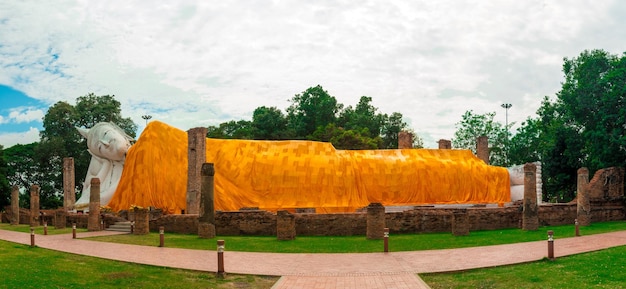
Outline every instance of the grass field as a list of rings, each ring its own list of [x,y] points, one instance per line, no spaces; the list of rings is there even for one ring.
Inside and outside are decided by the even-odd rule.
[[[121,262],[58,252],[40,248],[0,241],[0,273],[1,279],[0,288],[271,288],[279,277],[227,274],[225,279],[217,279],[214,273],[174,269]]]
[[[275,236],[220,236],[214,239],[202,239],[194,235],[178,234],[165,232],[165,246],[170,247],[209,250],[216,250],[216,239],[225,240],[227,250],[234,251],[297,253],[350,253],[381,252],[383,248],[383,240],[368,240],[363,236],[321,237],[301,236],[292,241],[278,241]],[[390,235],[389,244],[390,251],[411,251],[470,247],[547,240],[547,230],[554,230],[556,239],[575,236],[575,230],[574,225],[542,227],[536,231],[526,231],[519,229],[509,229],[486,231],[472,231],[469,236],[454,236],[450,233],[406,234]],[[151,246],[159,246],[159,233],[151,233],[147,235],[120,235],[88,238],[92,240]],[[626,230],[626,221],[594,223],[589,226],[580,228],[581,234],[585,235],[602,233],[614,231]]]

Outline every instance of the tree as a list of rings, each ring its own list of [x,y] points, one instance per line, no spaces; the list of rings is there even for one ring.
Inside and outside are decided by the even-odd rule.
[[[565,81],[557,95],[564,112],[564,116],[569,119],[585,141],[584,148],[582,152],[585,161],[584,165],[589,167],[590,173],[605,167],[618,166],[623,166],[626,159],[626,106],[626,53],[620,57],[601,50],[583,51],[578,57],[570,59],[564,58],[563,70],[565,77]]]
[[[489,140],[490,160],[490,164],[497,165],[506,166],[506,146],[508,134],[508,130],[501,123],[494,121],[495,112],[482,114],[476,114],[471,110],[465,112],[460,122],[456,124],[457,130],[452,141],[453,148],[470,149],[473,153],[476,153],[476,141],[479,136],[487,136]],[[514,124],[510,122],[509,128]]]
[[[287,126],[287,120],[283,113],[278,108],[261,106],[255,109],[253,113],[252,128],[252,134],[254,139],[275,140],[284,139],[288,137]]]
[[[288,128],[294,131],[294,137],[304,139],[315,132],[318,127],[326,127],[327,124],[336,123],[337,115],[343,106],[338,103],[335,97],[330,95],[319,85],[309,88],[300,94],[295,95],[291,100],[291,104],[287,109]]]
[[[309,139],[318,141],[331,142],[336,149],[354,150],[369,149],[375,149],[382,145],[382,139],[378,136],[372,138],[368,136],[369,134],[367,128],[363,128],[361,131],[355,130],[347,130],[331,123],[323,128],[319,127],[310,137]]]
[[[398,133],[406,129],[408,125],[403,120],[403,115],[397,112],[393,112],[390,116],[384,115],[384,120],[381,133],[383,141],[382,148],[389,149],[398,149]],[[414,136],[417,137],[417,135]]]
[[[231,121],[222,123],[218,126],[208,126],[207,137],[211,138],[228,139],[253,139],[252,130],[252,123],[249,121],[242,120],[238,121]]]
[[[8,179],[9,170],[8,165],[6,159],[6,155],[4,154],[4,150],[2,145],[0,145],[0,212],[4,210],[5,206],[10,205],[11,191]]]
[[[362,96],[354,109],[350,105],[341,112],[338,120],[338,124],[345,129],[362,131],[366,136],[371,137],[375,137],[381,134],[383,124],[385,120],[385,115],[377,113],[377,108],[371,105],[372,97]],[[368,131],[363,131],[363,127]]]

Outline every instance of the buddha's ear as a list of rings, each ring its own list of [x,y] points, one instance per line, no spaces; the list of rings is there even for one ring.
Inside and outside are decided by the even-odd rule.
[[[76,127],[76,128],[82,136],[86,139],[87,139],[87,134],[88,136],[89,129],[82,128]]]

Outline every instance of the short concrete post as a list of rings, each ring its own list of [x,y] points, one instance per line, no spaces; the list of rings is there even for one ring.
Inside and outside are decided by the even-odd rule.
[[[15,186],[12,186],[11,197],[11,209],[10,224],[13,225],[18,225],[19,223],[19,188],[17,185],[13,185]]]
[[[523,230],[537,230],[539,226],[538,213],[537,199],[536,190],[536,165],[533,163],[526,163],[524,166],[524,188],[523,211],[523,222],[522,226]]]
[[[384,228],[384,251],[385,253],[389,252],[389,245],[388,241],[389,237],[389,228]]]
[[[64,194],[63,203],[65,211],[70,211],[74,209],[75,201],[76,201],[75,196],[75,177],[74,160],[71,156],[63,159],[63,188]]]
[[[159,243],[159,247],[164,247],[164,226],[160,226],[159,229],[159,234],[160,238],[159,236],[160,241]]]
[[[201,172],[202,166],[206,161],[206,141],[207,127],[197,127],[187,130],[188,146],[188,176],[187,180],[186,211],[189,214],[199,214],[201,187]]]
[[[202,165],[201,176],[201,197],[198,228],[198,236],[201,238],[206,238],[208,239],[216,237],[215,221],[214,198],[214,176],[215,172],[213,163],[205,163]]]
[[[92,178],[90,184],[91,185],[90,190],[89,217],[88,215],[88,231],[101,231],[100,216],[100,182],[99,178]]]
[[[589,197],[589,173],[588,168],[584,167],[577,170],[577,217],[579,224],[583,226],[587,226],[591,224],[591,207]]]
[[[470,234],[470,229],[469,216],[466,209],[458,209],[453,211],[452,226],[452,234],[455,236],[465,236]]]
[[[224,261],[225,241],[223,240],[217,240],[217,252],[218,262],[217,277],[220,278],[224,278],[225,276]]]
[[[367,226],[366,231],[367,239],[381,239],[384,237],[385,219],[385,210],[384,206],[380,203],[370,203],[367,209]]]
[[[72,238],[75,239],[76,239],[76,223],[73,223],[72,226]]]
[[[277,211],[277,239],[282,241],[289,240],[293,240],[296,238],[295,219],[294,215],[285,210]]]
[[[38,226],[39,224],[40,214],[39,205],[40,207],[39,198],[40,187],[37,185],[32,185],[30,188],[30,225],[34,227]]]
[[[554,254],[554,240],[553,236],[554,234],[552,230],[549,230],[548,233],[548,259],[553,260],[555,259]]]
[[[30,246],[33,247],[35,246],[35,236],[34,229],[31,225],[30,230]]]
[[[477,138],[476,149],[477,157],[482,160],[487,164],[490,164],[489,155],[490,154],[489,149],[488,137],[486,136],[481,136]]]
[[[580,236],[579,223],[577,219],[575,219],[575,236]]]
[[[45,220],[43,225],[44,229],[44,235],[48,235],[48,228],[47,223]]]

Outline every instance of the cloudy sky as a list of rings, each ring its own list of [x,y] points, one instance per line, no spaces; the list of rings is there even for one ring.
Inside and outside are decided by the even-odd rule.
[[[48,107],[61,100],[75,105],[76,98],[92,92],[98,95],[114,95],[122,104],[122,115],[133,119],[142,131],[145,125],[144,114],[184,130],[194,127],[213,125],[230,120],[251,119],[252,110],[260,106],[276,106],[284,111],[293,96],[318,84],[345,105],[355,105],[363,94],[372,97],[374,106],[384,113],[400,112],[429,148],[435,146],[438,139],[451,139],[463,113],[469,109],[477,113],[496,112],[496,121],[505,122],[503,103],[512,103],[507,119],[519,123],[535,113],[543,96],[555,97],[563,79],[561,68],[564,57],[573,58],[586,49],[603,49],[616,55],[626,51],[626,1],[442,1],[388,1],[84,1],[0,1],[0,144],[5,147],[38,141],[42,118]]]

